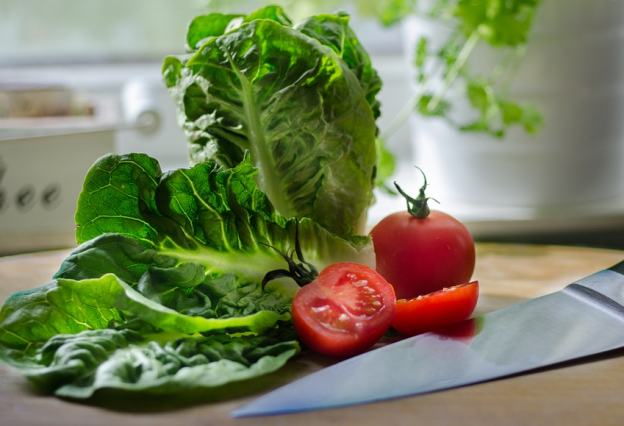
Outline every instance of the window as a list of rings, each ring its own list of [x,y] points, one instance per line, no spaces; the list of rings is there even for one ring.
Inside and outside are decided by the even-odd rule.
[[[281,4],[290,17],[295,21],[314,13],[327,12],[343,9],[353,12],[355,2],[341,3],[331,0],[283,0],[279,1],[259,0],[34,0],[3,0],[0,4],[0,65],[24,65],[87,62],[131,62],[160,61],[165,55],[183,53],[186,28],[193,16],[211,11],[230,13],[245,13],[268,4]],[[396,39],[396,30],[390,34],[378,28],[374,36],[370,36],[374,23],[353,19],[354,26],[365,25],[365,31],[357,31],[365,38],[362,42],[376,49],[398,49],[398,43],[394,42],[380,46],[379,40]]]

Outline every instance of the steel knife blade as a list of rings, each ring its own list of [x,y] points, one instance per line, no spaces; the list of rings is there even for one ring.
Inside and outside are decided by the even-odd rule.
[[[275,390],[232,412],[232,417],[244,417],[281,414],[353,405],[434,392],[496,379],[619,348],[624,346],[624,261],[610,269],[601,271],[571,284],[559,291],[465,321],[442,331],[425,333],[390,344],[338,363]]]

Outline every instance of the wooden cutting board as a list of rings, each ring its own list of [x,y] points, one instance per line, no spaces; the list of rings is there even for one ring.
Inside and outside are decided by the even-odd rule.
[[[331,364],[334,360],[305,353],[279,371],[250,386],[241,387],[239,398],[219,401],[134,398],[111,402],[103,397],[87,405],[36,394],[24,378],[5,364],[0,363],[0,426],[41,425],[85,426],[90,425],[148,426],[173,425],[356,425],[360,426],[373,425],[498,425],[624,425],[624,349],[610,353],[515,377],[442,392],[365,405],[289,415],[246,419],[231,419],[229,413],[234,409],[270,390]],[[481,295],[476,314],[481,314],[561,289],[565,285],[624,260],[624,252],[608,250],[571,247],[491,244],[477,244],[477,266],[474,277],[480,281]],[[48,283],[69,251],[55,251],[0,258],[0,304],[12,293]]]

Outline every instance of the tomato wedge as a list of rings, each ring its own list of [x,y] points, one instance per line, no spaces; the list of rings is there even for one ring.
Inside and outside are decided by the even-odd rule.
[[[294,326],[301,341],[313,351],[326,355],[338,357],[348,357],[363,352],[377,342],[389,328],[395,312],[396,298],[392,286],[374,270],[364,265],[352,263],[336,263],[325,268],[314,281],[302,287],[295,295],[292,306],[292,317]]]
[[[440,290],[410,299],[397,299],[395,315],[391,326],[404,335],[411,336],[451,325],[469,318],[475,309],[478,300],[479,290],[478,280]]]

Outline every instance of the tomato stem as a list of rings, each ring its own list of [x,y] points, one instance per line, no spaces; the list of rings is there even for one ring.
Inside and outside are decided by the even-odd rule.
[[[291,278],[301,287],[315,280],[318,275],[318,271],[314,265],[304,260],[299,240],[298,221],[296,221],[295,236],[295,248],[290,254],[286,254],[274,247],[267,244],[261,243],[271,248],[279,253],[284,258],[288,265],[289,270],[283,269],[279,269],[270,271],[265,275],[261,284],[262,291],[264,291],[266,284],[271,281],[283,277],[287,277]],[[299,262],[295,262],[294,255],[297,255]]]
[[[407,205],[407,211],[413,216],[417,218],[423,219],[429,216],[430,212],[430,209],[428,205],[428,200],[432,200],[438,202],[437,200],[431,197],[427,197],[425,194],[426,187],[428,186],[426,176],[420,167],[414,166],[422,173],[425,182],[419,190],[419,195],[415,198],[412,197],[405,193],[395,181],[394,184],[400,194],[406,199]]]

